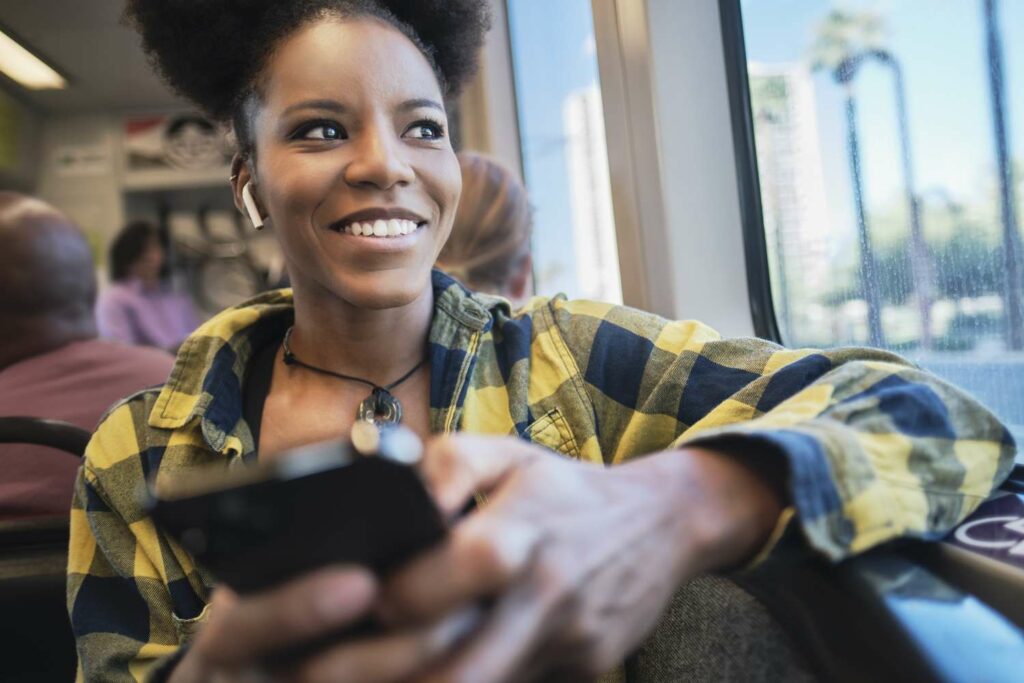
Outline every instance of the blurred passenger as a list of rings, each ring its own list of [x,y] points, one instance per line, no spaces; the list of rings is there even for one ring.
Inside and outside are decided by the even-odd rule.
[[[131,344],[153,346],[174,351],[198,325],[199,320],[190,299],[186,295],[173,291],[166,276],[166,253],[157,227],[144,221],[137,221],[126,226],[114,240],[109,256],[111,284],[101,293],[97,306],[97,317],[100,335]]]
[[[0,192],[0,303],[0,327],[5,331],[0,339],[0,415],[41,417],[63,420],[92,431],[107,408],[117,400],[140,389],[163,382],[169,374],[174,359],[165,352],[98,340],[93,310],[96,288],[93,258],[83,234],[63,214],[42,201],[12,192]],[[79,459],[49,448],[16,444],[0,444],[0,519],[67,514]]]
[[[532,260],[530,250],[532,218],[525,187],[512,172],[493,160],[473,152],[462,152],[458,155],[463,181],[463,188],[451,234],[438,259],[438,266],[476,291],[500,295],[520,304],[532,293]]]

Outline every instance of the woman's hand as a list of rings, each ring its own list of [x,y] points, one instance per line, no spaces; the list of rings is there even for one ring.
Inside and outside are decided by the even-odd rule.
[[[627,465],[608,469],[566,459],[518,439],[458,436],[435,440],[428,448],[423,471],[443,511],[453,516],[476,492],[487,495],[486,504],[456,524],[444,546],[414,561],[384,584],[378,614],[391,625],[430,624],[446,615],[490,599],[494,602],[482,627],[439,666],[416,680],[480,682],[524,681],[554,674],[556,681],[604,673],[621,661],[654,625],[681,582],[712,569],[736,565],[754,554],[769,536],[782,507],[777,493],[735,458],[706,450],[679,450],[647,457]]]
[[[448,615],[434,626],[414,628],[364,640],[345,641],[317,652],[292,666],[271,672],[263,668],[269,655],[312,642],[355,624],[370,611],[378,592],[376,582],[367,571],[356,569],[334,568],[319,571],[260,594],[241,597],[226,588],[217,588],[212,596],[210,617],[171,676],[170,683],[183,683],[278,680],[341,683],[372,683],[378,681],[404,680],[427,667],[436,656],[450,650],[458,639],[475,624],[476,608]]]
[[[477,492],[487,495],[487,504],[455,524],[444,545],[414,561],[380,587],[365,570],[325,569],[262,594],[241,597],[223,588],[214,592],[211,616],[172,675],[172,683],[261,680],[266,656],[334,633],[372,613],[390,627],[384,635],[341,642],[274,674],[274,680],[372,683],[407,680],[484,682],[523,681],[551,675],[560,681],[601,673],[617,664],[648,632],[681,582],[701,572],[741,562],[763,543],[778,516],[780,503],[774,491],[731,457],[704,450],[680,450],[647,457],[630,464],[608,469],[566,459],[518,439],[461,436],[437,439],[428,446],[423,472],[443,512],[453,517]],[[481,603],[492,603],[482,620]]]
[[[171,683],[187,683],[218,680],[241,680],[257,671],[268,654],[311,640],[354,623],[368,610],[377,593],[376,583],[366,571],[352,569],[326,569],[257,595],[241,597],[225,587],[217,588],[211,597],[209,620],[199,632],[182,661],[176,666],[170,679]]]

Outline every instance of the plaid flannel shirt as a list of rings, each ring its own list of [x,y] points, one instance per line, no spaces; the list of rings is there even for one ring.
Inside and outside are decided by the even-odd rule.
[[[796,513],[791,523],[810,549],[836,560],[899,536],[938,537],[971,512],[1010,471],[1014,448],[1010,435],[991,413],[956,389],[885,352],[870,349],[790,350],[756,338],[724,340],[700,322],[674,322],[628,308],[586,301],[537,298],[515,315],[501,299],[472,294],[437,270],[433,276],[435,312],[429,337],[431,430],[517,435],[574,458],[611,465],[648,453],[689,444],[738,450],[745,442],[781,454],[789,466],[788,493]],[[288,290],[266,294],[211,319],[184,343],[167,385],[131,396],[108,411],[89,445],[77,483],[71,516],[68,605],[79,652],[80,679],[139,682],[157,660],[175,652],[203,620],[212,580],[178,545],[155,528],[142,503],[146,478],[204,465],[241,466],[254,443],[242,416],[242,382],[252,350],[279,339],[294,317]]]

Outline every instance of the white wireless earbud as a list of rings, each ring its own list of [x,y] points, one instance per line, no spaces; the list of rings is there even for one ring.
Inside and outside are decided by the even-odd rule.
[[[251,181],[244,184],[242,191],[242,198],[249,218],[256,230],[261,230],[264,226],[264,221],[257,207],[251,191]]]

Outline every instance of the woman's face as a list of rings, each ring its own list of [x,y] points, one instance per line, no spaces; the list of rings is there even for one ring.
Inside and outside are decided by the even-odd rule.
[[[255,196],[275,228],[296,290],[331,294],[361,308],[379,309],[407,305],[429,288],[429,272],[450,231],[461,188],[461,173],[448,137],[447,120],[438,79],[419,49],[397,30],[375,19],[323,19],[302,29],[282,42],[271,58],[261,79],[262,103],[254,119]]]
[[[154,282],[159,280],[165,257],[163,246],[159,238],[154,236],[149,239],[136,261],[132,266],[132,273],[134,277],[145,282]]]

